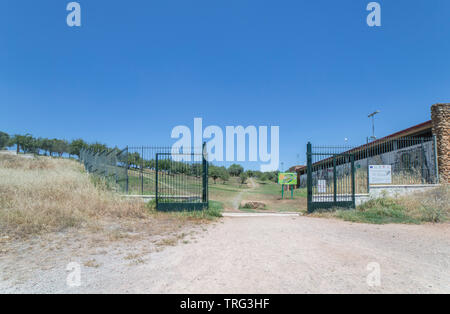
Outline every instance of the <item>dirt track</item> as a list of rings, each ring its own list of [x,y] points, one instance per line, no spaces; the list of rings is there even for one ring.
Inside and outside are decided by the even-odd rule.
[[[83,253],[76,257],[54,252],[60,257],[52,268],[33,272],[29,277],[13,285],[11,280],[0,282],[0,292],[58,292],[81,293],[91,292],[182,293],[352,293],[388,292],[450,293],[450,225],[387,225],[383,226],[356,224],[318,218],[296,217],[253,217],[249,218],[224,218],[219,222],[209,226],[204,232],[200,230],[178,245],[167,247],[163,251],[144,254],[138,263],[130,264],[130,260],[123,258],[132,251],[143,250],[150,242],[141,241],[134,246],[111,249],[95,257],[99,267],[82,267],[82,287],[70,288],[66,286],[66,264],[72,260],[83,260]],[[369,272],[366,268],[372,261],[381,265],[381,287],[369,287],[365,281]],[[3,258],[0,265],[6,265]]]

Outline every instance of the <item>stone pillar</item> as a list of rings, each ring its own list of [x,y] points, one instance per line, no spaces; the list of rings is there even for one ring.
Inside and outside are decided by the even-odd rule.
[[[450,102],[445,104],[436,104],[431,107],[432,129],[433,133],[437,139],[437,148],[439,171],[441,180],[444,181],[450,182]]]

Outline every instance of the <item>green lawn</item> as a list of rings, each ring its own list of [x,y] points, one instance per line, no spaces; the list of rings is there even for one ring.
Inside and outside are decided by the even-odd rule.
[[[306,209],[306,189],[298,189],[294,190],[294,199],[290,200],[290,191],[286,191],[284,200],[281,199],[281,186],[273,182],[268,181],[258,182],[254,179],[257,184],[257,188],[253,188],[246,184],[244,185],[240,184],[239,178],[231,177],[229,181],[225,183],[218,180],[216,185],[210,179],[209,190],[210,200],[217,200],[223,203],[226,209],[232,209],[236,205],[236,201],[239,205],[242,201],[259,201],[265,203],[266,205],[265,209],[256,210],[245,208],[240,208],[241,211],[252,212],[260,211],[261,212],[298,212]]]

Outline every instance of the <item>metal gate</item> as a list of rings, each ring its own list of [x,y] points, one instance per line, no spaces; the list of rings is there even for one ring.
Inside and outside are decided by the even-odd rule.
[[[355,208],[355,168],[354,164],[355,160],[353,153],[348,153],[348,149],[344,147],[313,146],[309,142],[307,145],[307,190],[308,212],[313,212],[318,209],[329,209],[334,207]]]
[[[156,209],[162,211],[204,210],[208,208],[208,164],[203,153],[156,153],[155,178],[156,180],[155,189]]]

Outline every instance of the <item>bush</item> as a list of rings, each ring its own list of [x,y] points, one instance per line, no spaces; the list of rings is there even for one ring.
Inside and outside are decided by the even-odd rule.
[[[324,216],[330,215],[347,221],[369,223],[379,224],[394,223],[414,223],[429,222],[436,223],[448,221],[450,214],[450,189],[449,185],[444,185],[431,191],[415,194],[398,198],[390,198],[385,196],[377,199],[370,200],[357,208],[356,210],[351,210],[337,209],[333,212],[324,213],[316,212],[315,215]]]
[[[356,210],[339,210],[335,213],[337,217],[347,221],[379,224],[394,223],[419,223],[419,221],[408,215],[405,207],[400,204],[395,200],[390,198],[380,198],[371,200],[358,207]]]
[[[425,194],[420,200],[420,211],[422,215],[422,221],[437,223],[445,221],[449,218],[450,210],[450,185],[443,185],[443,186]]]

